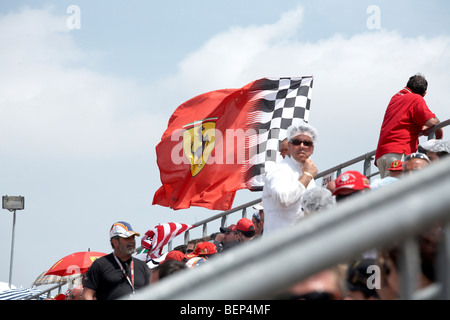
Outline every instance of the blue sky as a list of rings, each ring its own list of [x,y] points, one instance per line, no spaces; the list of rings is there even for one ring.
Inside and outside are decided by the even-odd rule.
[[[108,229],[114,221],[125,220],[142,233],[159,223],[171,221],[193,223],[216,213],[200,208],[177,211],[151,204],[154,192],[160,187],[155,148],[176,106],[198,94],[217,89],[241,87],[261,77],[315,75],[310,121],[319,131],[319,141],[314,157],[320,171],[375,149],[383,114],[390,97],[403,87],[411,74],[422,72],[430,82],[426,101],[441,120],[448,119],[450,51],[449,1],[279,1],[37,1],[1,1],[0,6],[0,130],[1,195],[25,195],[25,210],[17,213],[13,285],[28,287],[39,274],[60,258],[73,252],[88,250],[110,252]],[[12,215],[4,209],[0,217],[3,228],[0,245],[4,258],[0,264],[0,281],[8,282]],[[66,11],[73,4],[80,9],[80,29],[71,30],[66,26],[70,15]],[[369,28],[367,24],[373,13],[366,11],[372,5],[379,10],[379,28]],[[236,196],[236,206],[261,195],[243,190]]]

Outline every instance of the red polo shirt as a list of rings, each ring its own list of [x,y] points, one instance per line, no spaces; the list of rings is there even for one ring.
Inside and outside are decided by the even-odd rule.
[[[409,88],[405,87],[391,98],[391,100],[386,110],[383,122],[381,127],[379,139],[375,157],[375,165],[378,158],[388,153],[400,153],[409,154],[417,151],[419,139],[419,135],[425,122],[431,118],[436,117],[434,113],[430,111],[422,96],[418,94],[413,93]]]

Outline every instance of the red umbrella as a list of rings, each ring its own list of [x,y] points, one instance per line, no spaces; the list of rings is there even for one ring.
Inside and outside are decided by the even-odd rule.
[[[61,259],[52,266],[44,275],[52,275],[65,276],[73,274],[84,273],[89,269],[94,260],[106,255],[106,253],[97,252],[89,251],[79,252],[73,253]]]

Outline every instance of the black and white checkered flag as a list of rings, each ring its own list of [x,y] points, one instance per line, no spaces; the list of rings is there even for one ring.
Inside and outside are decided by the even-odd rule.
[[[153,203],[170,207],[176,210],[196,205],[215,210],[230,210],[236,191],[242,189],[261,190],[264,183],[264,174],[278,161],[281,141],[286,137],[287,130],[294,120],[302,119],[308,121],[310,107],[313,76],[301,77],[263,78],[254,81],[240,88],[216,90],[199,95],[181,104],[174,112],[168,122],[168,126],[156,148],[158,164],[160,171],[162,185],[154,195]]]
[[[252,89],[261,91],[254,97],[253,118],[253,122],[250,127],[258,132],[249,142],[249,153],[251,157],[246,169],[247,181],[248,188],[252,190],[259,190],[262,188],[264,181],[263,177],[267,167],[276,162],[279,149],[281,143],[286,137],[287,128],[291,125],[294,119],[302,119],[308,123],[311,99],[313,80],[313,76],[303,76],[305,77],[273,78],[266,78],[256,81]]]

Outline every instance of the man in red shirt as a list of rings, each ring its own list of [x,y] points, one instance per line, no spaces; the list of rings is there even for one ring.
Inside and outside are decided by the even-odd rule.
[[[403,161],[405,156],[417,151],[420,132],[427,129],[440,122],[434,113],[430,111],[423,97],[425,96],[428,84],[424,76],[420,74],[416,74],[410,78],[405,88],[404,88],[392,97],[386,110],[380,132],[378,144],[375,157],[375,163],[379,170],[381,179],[390,174],[387,170],[390,166],[391,162],[396,160]],[[435,131],[436,139],[442,139],[443,134],[442,127]]]

